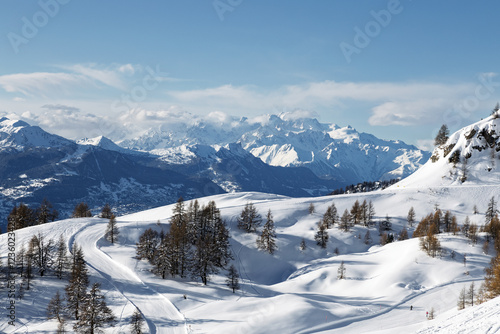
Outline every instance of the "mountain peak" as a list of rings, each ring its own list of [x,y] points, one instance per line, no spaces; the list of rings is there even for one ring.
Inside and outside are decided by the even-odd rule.
[[[0,150],[5,149],[11,149],[22,150],[27,147],[42,147],[46,148],[53,147],[59,147],[71,145],[75,143],[62,137],[45,132],[44,130],[37,126],[33,126],[21,120],[12,120],[5,117],[0,118]]]
[[[422,168],[406,179],[396,185],[402,187],[452,185],[489,183],[487,184],[500,184],[500,119],[496,114],[462,128],[449,136],[446,143],[435,148],[430,159]]]

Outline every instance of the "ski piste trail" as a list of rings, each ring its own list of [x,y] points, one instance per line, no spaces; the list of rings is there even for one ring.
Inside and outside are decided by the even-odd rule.
[[[105,232],[106,224],[98,223],[89,223],[73,235],[70,239],[70,249],[75,241],[81,247],[85,256],[86,263],[95,270],[141,312],[149,328],[149,332],[153,334],[184,334],[188,332],[186,326],[186,321],[184,317],[174,305],[164,296],[160,294],[141,280],[135,272],[126,266],[114,260],[107,254],[102,251],[98,245],[99,240],[102,239]]]

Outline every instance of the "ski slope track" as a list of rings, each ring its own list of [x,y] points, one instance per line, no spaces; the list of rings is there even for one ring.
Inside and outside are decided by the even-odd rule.
[[[157,292],[142,281],[133,270],[122,264],[115,261],[107,254],[102,251],[98,245],[102,239],[104,234],[106,225],[102,224],[89,224],[74,235],[73,241],[82,247],[88,265],[98,272],[105,279],[109,282],[131,303],[139,309],[146,321],[149,328],[149,332],[153,334],[187,334],[184,316],[178,310],[168,299]]]

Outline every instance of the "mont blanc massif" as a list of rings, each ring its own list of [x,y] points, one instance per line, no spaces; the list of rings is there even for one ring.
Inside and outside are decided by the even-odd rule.
[[[500,185],[500,118],[495,114],[450,134],[443,127],[433,152],[426,152],[399,141],[383,140],[351,128],[321,123],[312,118],[290,118],[288,114],[268,115],[253,123],[244,118],[225,126],[203,120],[179,127],[177,132],[153,128],[137,138],[114,142],[104,137],[82,139],[76,142],[46,132],[21,120],[0,118],[0,210],[3,232],[9,223],[9,233],[0,234],[3,265],[10,269],[9,284],[15,301],[2,307],[2,317],[7,320],[14,304],[17,326],[1,321],[0,331],[42,333],[81,331],[89,326],[107,333],[448,333],[494,333],[500,331],[500,264],[492,258],[500,246],[500,222],[497,215]],[[47,199],[60,214],[55,221],[41,221]],[[15,235],[16,261],[10,261],[9,242]],[[346,187],[370,191],[333,191]],[[76,209],[85,203],[83,212]]]

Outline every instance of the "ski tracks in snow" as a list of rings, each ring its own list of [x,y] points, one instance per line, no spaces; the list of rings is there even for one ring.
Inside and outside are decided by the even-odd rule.
[[[70,240],[70,248],[74,241],[82,248],[87,264],[101,275],[105,279],[131,303],[139,309],[145,319],[151,333],[166,333],[183,334],[187,333],[186,324],[186,320],[182,314],[166,297],[160,294],[141,280],[135,272],[126,266],[116,261],[97,247],[97,242],[104,236],[105,224],[101,223],[87,225],[75,233]]]

